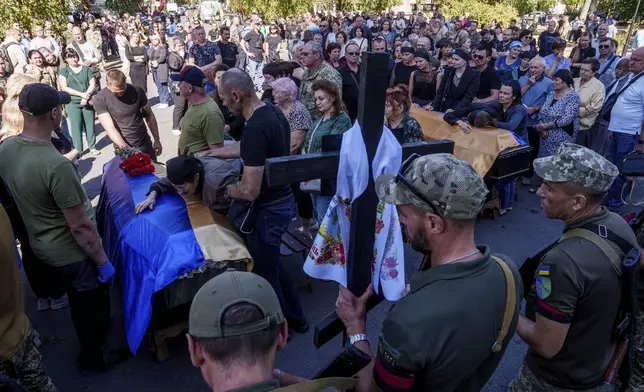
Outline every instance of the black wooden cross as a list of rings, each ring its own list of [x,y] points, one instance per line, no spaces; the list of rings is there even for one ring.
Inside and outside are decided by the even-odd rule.
[[[373,252],[375,233],[376,211],[378,200],[375,189],[371,166],[381,137],[384,119],[385,93],[388,86],[388,75],[389,55],[382,53],[363,53],[362,58],[359,92],[358,121],[361,126],[362,135],[366,148],[369,164],[369,183],[364,193],[354,201],[352,209],[350,241],[347,265],[347,277],[348,289],[358,296],[364,293],[371,280],[371,271],[370,262]],[[269,186],[278,186],[296,183],[313,179],[336,179],[339,162],[339,151],[334,151],[287,157],[266,159],[265,176]],[[344,330],[344,326],[334,311],[315,325],[314,345],[319,348]],[[403,159],[414,153],[422,155],[437,153],[453,153],[454,147],[453,141],[444,140],[440,141],[405,144],[403,148]],[[368,305],[368,311],[380,302],[381,298],[371,301]]]

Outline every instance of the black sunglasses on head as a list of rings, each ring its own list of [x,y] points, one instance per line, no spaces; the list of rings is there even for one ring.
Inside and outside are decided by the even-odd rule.
[[[405,178],[404,174],[411,165],[413,161],[422,155],[415,153],[411,155],[402,163],[401,168],[396,177],[394,182],[404,184],[413,194],[419,198],[428,205],[432,210],[435,215],[441,216],[438,211],[433,202],[428,199],[414,186]]]

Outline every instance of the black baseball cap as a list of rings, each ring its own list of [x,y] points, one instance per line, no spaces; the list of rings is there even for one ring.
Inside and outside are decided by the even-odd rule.
[[[18,106],[21,111],[30,115],[35,116],[41,115],[49,112],[53,109],[62,104],[68,104],[71,102],[71,98],[70,94],[66,92],[58,91],[49,85],[41,83],[34,83],[25,86],[20,93]]]
[[[193,66],[187,66],[179,73],[172,73],[170,76],[171,80],[178,82],[184,82],[194,86],[201,87],[205,86],[205,76],[203,72],[197,67]]]

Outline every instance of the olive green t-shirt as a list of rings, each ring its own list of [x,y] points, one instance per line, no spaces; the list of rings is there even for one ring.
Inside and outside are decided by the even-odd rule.
[[[218,106],[212,99],[209,99],[197,105],[190,104],[188,109],[184,117],[181,122],[181,133],[178,144],[179,154],[184,154],[187,147],[189,153],[194,153],[208,150],[210,145],[223,143],[224,139],[224,118]]]
[[[384,322],[379,341],[373,377],[381,390],[403,390],[445,392],[457,390],[463,392],[480,391],[495,371],[516,329],[522,292],[521,278],[515,265],[507,256],[498,255],[508,266],[514,275],[516,304],[511,325],[500,352],[493,353],[492,348],[499,334],[504,316],[507,293],[505,273],[493,259],[489,247],[478,247],[483,256],[475,260],[442,265],[414,274],[411,278],[409,294],[393,305]]]
[[[526,357],[526,363],[531,371],[540,379],[560,388],[573,389],[589,389],[601,384],[612,355],[612,332],[620,302],[622,281],[607,256],[593,243],[585,239],[575,237],[562,240],[541,259],[532,289],[527,299],[526,309],[532,308],[543,317],[556,322],[570,325],[562,347],[553,358],[544,358],[531,348]],[[568,225],[564,228],[564,232],[588,224],[603,225],[610,231],[637,247],[637,240],[632,230],[622,217],[602,207],[600,212]],[[624,254],[618,246],[608,242],[622,258]]]
[[[83,203],[88,216],[94,221],[94,211],[82,185],[80,176],[74,164],[61,155],[50,142],[46,142],[26,140],[19,137],[11,137],[0,144],[0,173],[15,201],[29,234],[30,246],[37,257],[50,265],[61,266],[81,261],[89,257],[77,243],[70,230],[62,210],[73,207]]]

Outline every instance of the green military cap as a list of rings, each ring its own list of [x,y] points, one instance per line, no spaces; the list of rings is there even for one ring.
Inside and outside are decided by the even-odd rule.
[[[420,156],[411,161],[405,161],[399,175],[381,175],[376,182],[377,194],[384,202],[397,205],[412,204],[420,208],[431,211],[428,201],[435,207],[439,215],[447,218],[464,220],[476,218],[484,203],[488,190],[481,176],[466,162],[457,158],[451,154],[431,154],[424,156]]]
[[[189,316],[189,335],[200,338],[220,338],[238,336],[261,331],[282,323],[284,318],[279,301],[271,285],[263,278],[253,273],[230,270],[215,277],[202,286],[195,296],[191,305]],[[223,326],[223,319],[226,312],[230,307],[238,304],[251,304],[257,306],[264,315],[261,320],[239,325]]]
[[[534,170],[543,180],[554,182],[574,182],[594,192],[606,192],[611,186],[614,180],[619,174],[617,167],[601,155],[592,150],[585,147],[570,143],[562,143],[558,149],[556,155],[541,158],[534,160]]]

